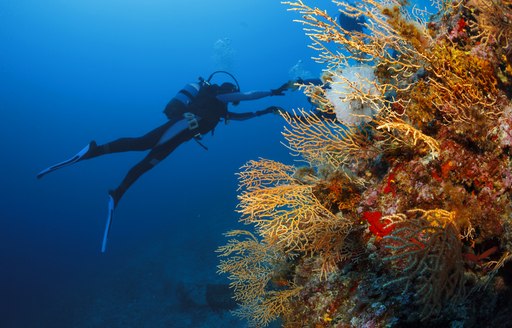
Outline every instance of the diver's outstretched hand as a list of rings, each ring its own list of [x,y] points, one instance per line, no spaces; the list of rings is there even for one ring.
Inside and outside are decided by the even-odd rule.
[[[284,96],[284,91],[288,90],[293,84],[293,81],[289,81],[285,83],[278,88],[276,89],[271,89],[271,95],[274,96]]]
[[[291,91],[295,91],[299,89],[300,85],[301,85],[305,84],[305,80],[301,79],[303,78],[298,77],[297,79],[293,80],[291,80],[282,85],[277,89],[271,89],[272,95],[284,95],[284,91],[291,90]]]

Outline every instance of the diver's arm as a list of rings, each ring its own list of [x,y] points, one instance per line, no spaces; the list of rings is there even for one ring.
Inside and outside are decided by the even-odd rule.
[[[284,91],[290,88],[292,82],[288,81],[280,86],[280,87],[276,89],[272,89],[268,91],[259,91],[239,92],[216,95],[217,99],[225,103],[230,103],[228,102],[236,103],[241,101],[250,100],[254,100],[259,99],[270,96],[284,96]]]
[[[272,95],[272,91],[250,91],[248,92],[239,92],[216,95],[217,99],[225,103],[232,102],[236,102],[250,100],[254,100],[259,99],[270,96]]]
[[[227,119],[230,120],[242,121],[245,120],[260,116],[271,113],[278,113],[279,111],[283,111],[285,110],[281,108],[276,106],[272,106],[262,110],[254,112],[246,112],[242,113],[228,112]]]

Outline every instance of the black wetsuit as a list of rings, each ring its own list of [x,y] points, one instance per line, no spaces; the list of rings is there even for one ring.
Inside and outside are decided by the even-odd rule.
[[[127,190],[138,178],[168,156],[181,144],[195,137],[197,138],[213,130],[221,120],[244,120],[276,111],[274,106],[257,112],[235,113],[228,111],[228,103],[246,100],[253,100],[272,95],[271,91],[260,91],[244,93],[238,92],[218,95],[216,85],[201,88],[196,97],[183,112],[177,111],[167,111],[169,120],[164,124],[142,136],[135,138],[121,138],[103,145],[94,145],[83,159],[88,159],[107,154],[130,151],[139,151],[150,150],[145,158],[131,168],[119,186],[110,192],[116,206]],[[185,113],[193,113],[188,119],[184,117]]]

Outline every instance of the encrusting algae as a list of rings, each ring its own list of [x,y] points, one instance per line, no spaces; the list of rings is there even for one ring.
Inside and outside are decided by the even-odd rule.
[[[332,0],[345,16],[365,17],[363,31],[347,31],[324,11],[300,1],[285,2],[291,10],[299,13],[306,32],[318,54],[316,61],[325,65],[324,86],[300,85],[321,111],[337,115],[335,120],[302,109],[283,115],[288,124],[284,136],[290,149],[307,163],[303,168],[263,159],[247,163],[239,174],[240,180],[239,210],[242,219],[254,232],[240,230],[228,232],[229,242],[218,250],[221,261],[218,272],[228,274],[239,309],[234,312],[254,327],[262,327],[279,318],[283,327],[509,327],[512,316],[512,70],[512,0],[447,0],[436,3],[439,12],[427,19],[427,12],[409,8],[406,0],[362,0],[353,5],[337,0]],[[343,119],[351,115],[362,119]]]

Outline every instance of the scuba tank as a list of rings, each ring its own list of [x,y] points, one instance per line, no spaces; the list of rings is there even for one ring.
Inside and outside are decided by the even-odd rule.
[[[240,92],[240,88],[239,84],[237,80],[231,73],[224,71],[215,71],[205,80],[200,76],[198,82],[190,83],[186,84],[169,102],[164,110],[164,112],[168,119],[176,118],[181,117],[186,112],[189,105],[195,99],[199,92],[203,87],[211,85],[210,81],[216,74],[221,73],[229,75],[233,79],[236,84],[237,90],[235,91]]]
[[[164,110],[165,115],[170,119],[174,116],[177,115],[181,116],[185,111],[186,113],[188,106],[197,95],[201,87],[201,83],[189,83],[182,88],[175,96],[175,97],[171,99]]]

